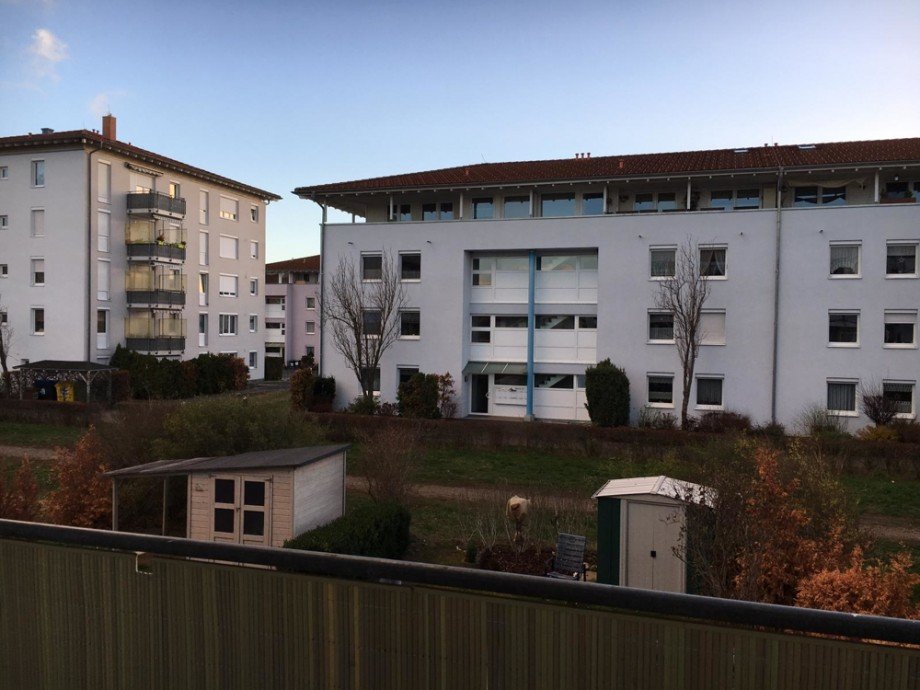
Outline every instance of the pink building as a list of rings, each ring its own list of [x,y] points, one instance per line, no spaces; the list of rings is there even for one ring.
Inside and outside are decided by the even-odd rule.
[[[278,261],[266,264],[265,290],[265,357],[281,357],[286,364],[312,353],[318,366],[320,349],[320,321],[318,291],[319,285],[320,255]]]

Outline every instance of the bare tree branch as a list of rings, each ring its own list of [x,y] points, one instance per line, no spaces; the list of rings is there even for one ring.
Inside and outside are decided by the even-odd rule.
[[[3,385],[0,394],[11,397],[13,393],[12,380],[12,375],[8,367],[8,358],[10,355],[11,346],[14,333],[8,322],[8,315],[5,307],[2,301],[2,295],[0,295],[0,370],[2,370],[2,377]]]
[[[386,251],[381,257],[380,279],[364,280],[360,268],[350,256],[343,256],[324,293],[319,297],[324,320],[324,327],[331,330],[333,344],[356,376],[366,399],[371,399],[373,395],[374,372],[380,365],[383,355],[400,336],[400,312],[407,305],[407,299],[400,277],[396,259]]]
[[[703,273],[700,261],[699,246],[689,238],[675,253],[675,267],[674,276],[659,282],[655,301],[656,307],[673,315],[674,331],[674,338],[682,370],[683,385],[681,411],[681,426],[687,427],[687,412],[696,361],[704,334],[701,327],[701,319],[704,305],[709,295],[710,285]]]

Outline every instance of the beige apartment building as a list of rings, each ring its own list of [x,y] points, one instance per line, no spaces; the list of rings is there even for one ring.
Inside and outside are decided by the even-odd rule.
[[[108,361],[118,343],[136,351],[163,357],[189,359],[205,352],[236,354],[249,364],[251,378],[263,378],[264,334],[265,217],[268,203],[280,196],[117,140],[115,117],[104,116],[102,132],[83,130],[56,132],[46,128],[39,134],[0,138],[0,309],[10,331],[10,365],[42,359]]]

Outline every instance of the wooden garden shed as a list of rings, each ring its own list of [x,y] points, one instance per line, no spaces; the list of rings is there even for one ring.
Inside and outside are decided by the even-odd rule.
[[[598,523],[598,582],[662,591],[687,593],[688,589],[687,565],[684,559],[688,503],[707,503],[706,491],[699,485],[661,475],[657,476],[610,480],[591,497],[597,499]]]
[[[286,540],[327,523],[343,515],[345,507],[345,478],[347,445],[326,445],[278,450],[258,451],[231,456],[159,461],[108,472],[113,481],[113,529],[118,530],[118,486],[121,481],[140,478],[167,478],[173,476],[187,476],[187,518],[186,535],[189,539],[281,547]],[[163,507],[167,505],[165,480]]]

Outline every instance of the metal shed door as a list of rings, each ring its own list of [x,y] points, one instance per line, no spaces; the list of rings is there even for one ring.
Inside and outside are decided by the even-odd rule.
[[[685,592],[684,563],[673,552],[680,542],[682,525],[679,511],[671,506],[633,501],[627,501],[627,508],[625,585],[662,591],[675,592]]]

